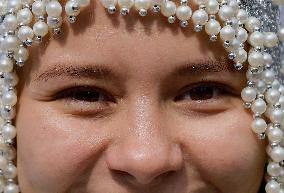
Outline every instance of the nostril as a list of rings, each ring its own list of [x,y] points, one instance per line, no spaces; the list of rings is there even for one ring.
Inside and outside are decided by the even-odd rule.
[[[122,179],[127,181],[131,181],[135,180],[135,177],[129,173],[124,171],[118,170],[114,170],[116,169],[112,170],[112,174],[116,176],[114,177],[116,177],[122,180]]]

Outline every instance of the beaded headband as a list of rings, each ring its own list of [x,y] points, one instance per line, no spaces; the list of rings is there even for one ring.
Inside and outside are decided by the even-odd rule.
[[[284,3],[284,0],[193,0],[198,6],[197,10],[192,10],[187,0],[181,0],[178,6],[174,1],[168,0],[101,0],[101,4],[105,7],[109,14],[114,14],[118,8],[121,15],[127,15],[130,11],[136,10],[142,18],[150,11],[165,16],[170,24],[179,22],[181,27],[189,27],[189,20],[192,19],[194,31],[199,32],[204,29],[209,36],[210,41],[215,41],[220,37],[228,54],[229,59],[234,60],[234,67],[239,71],[246,62],[248,66],[247,75],[247,85],[241,93],[245,108],[251,109],[253,115],[252,130],[262,139],[268,138],[269,143],[267,150],[269,161],[267,167],[267,183],[265,189],[267,193],[284,193],[284,88],[284,45],[280,42],[284,40],[284,28],[279,27],[280,21],[279,5]],[[18,82],[16,67],[23,67],[29,56],[28,47],[35,42],[40,42],[49,32],[60,34],[63,20],[62,16],[63,6],[65,10],[65,15],[70,23],[74,23],[81,10],[90,4],[90,0],[68,0],[64,5],[58,0],[0,0],[0,119],[0,192],[9,193],[17,193],[21,191],[17,184],[16,152],[14,146],[16,138],[16,129],[12,122],[16,114],[15,106],[17,102],[16,86]],[[250,47],[247,52],[243,46],[248,42]]]

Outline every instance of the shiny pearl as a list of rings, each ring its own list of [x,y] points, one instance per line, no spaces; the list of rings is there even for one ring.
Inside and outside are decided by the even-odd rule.
[[[208,15],[206,11],[202,9],[198,9],[200,10],[197,10],[193,13],[192,18],[194,24],[206,25],[205,24],[207,23],[208,19]]]
[[[234,15],[234,10],[232,9],[233,8],[227,5],[225,5],[221,7],[218,14],[221,20],[225,21],[231,19]]]
[[[256,96],[256,92],[254,88],[248,87],[247,87],[243,89],[241,93],[241,95],[242,99],[246,102],[253,102],[251,101],[255,100]]]
[[[252,104],[252,107],[251,108],[254,113],[257,113],[262,114],[266,111],[266,107],[267,107],[265,102],[264,100],[259,98],[260,99],[256,99]]]
[[[166,1],[161,7],[161,13],[166,17],[171,17],[169,16],[175,15],[176,11],[176,4],[172,1]]]
[[[48,32],[48,26],[45,22],[39,21],[35,23],[33,27],[34,34],[37,36],[41,36],[41,37],[45,36]]]
[[[90,5],[90,0],[77,0],[78,3],[80,7],[86,7]]]
[[[283,120],[284,116],[283,111],[282,109],[276,109],[272,111],[270,117],[271,121],[274,123],[279,123]]]
[[[277,89],[278,90],[279,89],[281,84],[280,83],[276,78],[272,83],[271,85],[273,89]]]
[[[32,5],[32,11],[34,15],[38,16],[42,16],[46,13],[45,2],[46,1],[35,1]]]
[[[272,0],[272,4],[275,5],[279,5],[277,6],[284,4],[284,0]]]
[[[239,5],[237,1],[235,0],[231,0],[228,2],[228,6],[230,6],[233,10],[235,15],[237,13],[240,8],[239,9]]]
[[[189,20],[192,15],[192,11],[190,7],[188,6],[187,6],[182,5],[178,7],[176,11],[176,15],[179,20],[184,21]]]
[[[268,103],[273,104],[277,103],[280,97],[280,92],[276,89],[269,89],[265,94],[265,98]]]
[[[263,55],[259,52],[253,51],[249,54],[248,59],[249,64],[253,67],[257,67],[265,65],[264,64]]]
[[[227,26],[223,27],[220,31],[220,38],[224,41],[229,41],[234,39],[235,37],[235,30],[230,26]]]
[[[246,10],[240,9],[239,9],[236,15],[237,18],[241,24],[245,24],[248,19],[248,14]]]
[[[30,40],[32,40],[34,36],[33,30],[29,27],[27,26],[23,26],[19,28],[18,33],[18,35],[17,33],[19,39],[23,42],[24,42],[29,39]]]
[[[279,163],[274,162],[270,162],[267,167],[267,171],[270,176],[278,176],[280,175],[281,167],[279,164]]]
[[[276,34],[273,32],[266,32],[264,36],[264,45],[269,48],[271,48],[277,46],[278,42],[278,38]]]
[[[208,0],[206,6],[206,10],[208,14],[217,14],[219,10],[219,5],[218,1],[214,0]]]
[[[150,8],[151,4],[150,0],[135,0],[135,4],[134,2],[135,7],[137,10],[146,9],[146,10]]]
[[[220,30],[221,30],[221,26],[219,22],[216,20],[211,19],[206,23],[205,28],[205,30],[208,35],[215,35],[219,34]]]
[[[1,111],[1,116],[5,119],[13,119],[15,117],[16,113],[15,109],[16,108],[13,107],[9,108],[8,112],[6,109],[7,108],[2,108]]]
[[[245,24],[246,29],[250,32],[252,32],[255,30],[253,29],[260,28],[261,22],[260,24],[260,20],[255,17],[249,17]]]
[[[243,48],[239,48],[237,51],[235,61],[240,63],[244,63],[247,59],[247,53]]]
[[[284,149],[281,147],[276,147],[272,149],[271,152],[271,156],[272,160],[276,162],[280,162],[280,161],[284,160]]]
[[[279,101],[280,104],[283,108],[284,106],[284,96],[282,95],[281,94]]]
[[[80,8],[79,10],[74,10],[73,8],[76,4],[77,6],[76,2],[72,1],[68,1],[65,6],[65,11],[68,16],[78,16],[80,12]]]
[[[251,33],[249,37],[249,41],[250,45],[252,45],[254,47],[262,47],[264,43],[264,37],[263,33],[257,31],[253,32],[252,35]]]
[[[278,32],[278,37],[280,41],[284,41],[284,27],[281,27]]]
[[[271,142],[277,143],[281,142],[281,141],[283,137],[283,132],[282,130],[277,128],[274,128],[268,132],[268,137]]]
[[[7,124],[3,126],[2,130],[2,134],[4,139],[12,139],[16,137],[16,129],[13,125],[9,124]]]
[[[29,54],[28,50],[24,47],[20,47],[15,51],[14,55],[14,59],[19,62],[20,61],[24,62],[28,59],[29,55]]]
[[[21,9],[17,14],[17,18],[18,22],[24,25],[27,25],[31,23],[33,18],[33,16],[31,12],[28,8],[23,8],[25,9]]]
[[[8,35],[4,40],[2,43],[2,46],[3,50],[8,51],[15,51],[19,43],[19,41],[17,37],[13,35]]]
[[[9,92],[4,92],[2,98],[2,103],[5,105],[9,105],[14,106],[17,102],[17,97],[16,93],[12,91],[7,91]]]
[[[258,134],[263,133],[264,133],[267,127],[267,125],[264,119],[260,118],[256,118],[258,119],[253,120],[252,125],[251,127],[254,132]]]
[[[5,193],[19,193],[19,187],[15,184],[9,184],[5,187],[4,192]]]
[[[101,0],[102,5],[106,8],[113,7],[115,7],[117,3],[117,0]]]
[[[7,3],[7,9],[9,10],[13,10],[14,12],[18,11],[21,7],[21,0],[8,0]]]
[[[268,53],[264,53],[263,55],[264,63],[270,65],[273,63],[273,59],[271,55]]]
[[[134,4],[134,0],[118,0],[118,5],[122,8],[126,8],[130,9]]]
[[[17,168],[12,164],[8,164],[8,165],[5,171],[4,172],[4,176],[7,178],[12,179],[16,177],[17,175]]]
[[[4,20],[3,23],[3,24],[5,28],[5,29],[9,31],[9,30],[14,31],[17,27],[17,20],[16,16],[15,16],[11,14],[9,15],[7,15]]]
[[[262,77],[263,81],[267,84],[271,84],[274,80],[275,78],[275,74],[273,70],[266,70],[262,73]]]
[[[238,28],[236,36],[238,40],[242,43],[246,42],[248,38],[248,34],[246,30],[243,28]]]
[[[25,5],[33,5],[31,4],[35,1],[33,0],[21,0],[22,4]]]
[[[48,2],[46,6],[46,11],[49,16],[57,17],[61,16],[62,11],[62,7],[60,3],[58,1],[54,0],[53,0],[49,2]]]
[[[194,0],[195,4],[200,5],[205,5],[207,0]]]
[[[7,56],[2,56],[0,59],[0,71],[3,72],[11,72],[13,69],[13,64],[12,60],[6,57]]]
[[[0,13],[1,15],[5,15],[7,11],[7,5],[6,1],[0,1]]]
[[[269,181],[266,185],[265,189],[266,193],[279,193],[279,192],[281,188],[280,189],[280,184],[277,182],[273,180],[271,181]]]
[[[57,21],[55,23],[53,19],[55,18],[51,16],[48,16],[47,19],[47,25],[52,28],[57,28],[61,26],[63,21],[61,16],[57,17]]]

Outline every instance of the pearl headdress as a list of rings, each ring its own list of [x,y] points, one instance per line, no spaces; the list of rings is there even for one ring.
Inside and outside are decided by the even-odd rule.
[[[284,193],[284,89],[284,49],[281,41],[284,41],[284,28],[279,27],[280,22],[279,13],[279,6],[284,0],[193,0],[198,5],[198,9],[193,11],[189,5],[188,0],[181,0],[178,5],[170,0],[101,0],[102,4],[110,14],[114,14],[118,8],[121,15],[127,15],[132,9],[137,10],[140,16],[145,17],[150,10],[166,17],[169,23],[179,22],[181,27],[188,27],[190,18],[194,24],[194,29],[197,33],[204,28],[211,41],[216,41],[219,37],[222,41],[230,59],[234,61],[236,70],[240,70],[244,64],[248,62],[247,85],[242,91],[241,95],[244,102],[244,107],[250,109],[253,113],[253,121],[251,125],[252,130],[262,139],[268,137],[269,145],[267,149],[269,160],[267,167],[267,183],[265,189],[267,193]],[[90,5],[90,0],[67,0],[65,5],[58,0],[0,0],[0,119],[0,193],[19,193],[20,189],[17,184],[17,170],[15,165],[16,151],[13,146],[16,136],[16,129],[12,122],[15,116],[17,99],[16,86],[18,82],[16,67],[23,67],[29,56],[28,47],[35,42],[40,42],[49,32],[60,34],[63,20],[62,16],[63,8],[65,8],[65,14],[69,22],[74,23],[82,8]],[[250,45],[250,50],[245,50],[244,45],[247,41]]]

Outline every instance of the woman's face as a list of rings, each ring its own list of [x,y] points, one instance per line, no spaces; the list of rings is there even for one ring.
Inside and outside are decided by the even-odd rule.
[[[40,46],[34,46],[31,50],[31,58],[19,75],[21,80],[19,102],[16,124],[18,131],[17,143],[19,183],[23,193],[256,193],[261,183],[265,161],[265,143],[259,141],[250,128],[252,115],[243,107],[240,93],[245,84],[245,71],[238,72],[233,69],[233,63],[227,60],[226,53],[220,43],[210,43],[204,32],[198,34],[192,31],[193,24],[183,30],[176,24],[171,26],[163,16],[148,16],[142,19],[135,10],[129,16],[109,15],[99,3],[96,2],[79,16],[77,23],[72,25],[64,24],[64,35]]]

